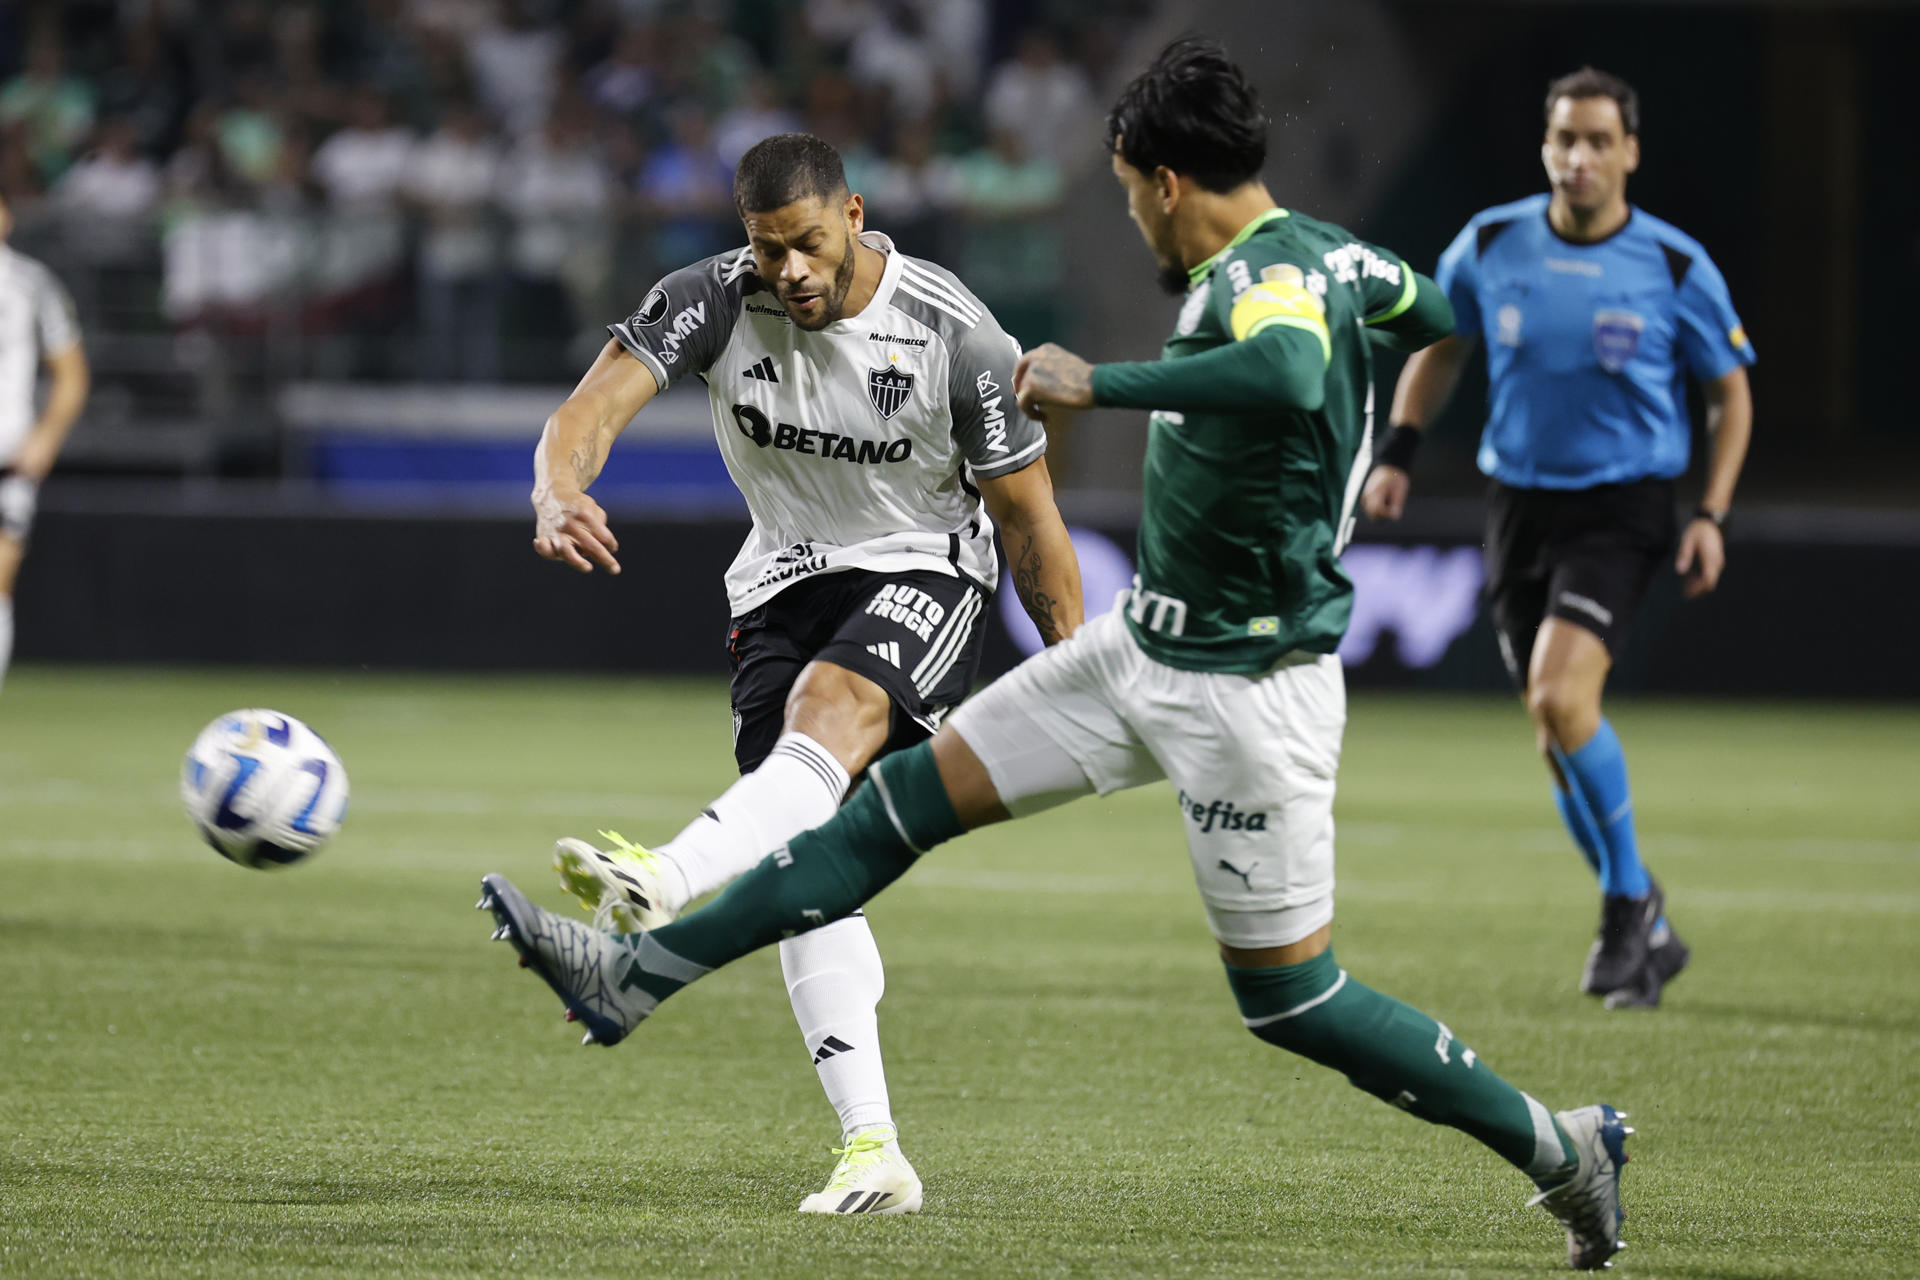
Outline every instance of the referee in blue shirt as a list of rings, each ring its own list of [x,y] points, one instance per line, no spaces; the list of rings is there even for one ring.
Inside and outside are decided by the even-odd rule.
[[[1455,307],[1456,334],[1410,358],[1396,388],[1391,423],[1362,498],[1369,517],[1396,520],[1404,510],[1419,433],[1440,411],[1478,341],[1487,347],[1490,407],[1477,462],[1492,479],[1485,538],[1487,597],[1503,657],[1524,694],[1563,820],[1601,882],[1602,918],[1580,985],[1613,1008],[1657,1005],[1662,987],[1687,963],[1688,949],[1666,922],[1664,897],[1639,860],[1625,758],[1600,702],[1614,653],[1660,562],[1679,544],[1675,564],[1690,599],[1715,588],[1726,560],[1722,532],[1751,434],[1752,410],[1746,367],[1755,360],[1720,273],[1696,240],[1627,203],[1624,186],[1640,160],[1637,94],[1619,78],[1586,67],[1549,85],[1542,157],[1552,191],[1477,214],[1444,253],[1434,276]],[[1683,374],[1701,384],[1713,446],[1703,501],[1678,531],[1673,481],[1689,464],[1690,432]]]

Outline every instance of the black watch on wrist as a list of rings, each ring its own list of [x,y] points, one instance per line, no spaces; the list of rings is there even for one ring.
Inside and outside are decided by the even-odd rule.
[[[1705,506],[1697,506],[1691,519],[1698,520],[1706,520],[1712,523],[1724,534],[1730,514],[1730,510],[1717,513]]]

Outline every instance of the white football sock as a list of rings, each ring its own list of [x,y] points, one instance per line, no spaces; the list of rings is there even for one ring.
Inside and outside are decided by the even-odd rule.
[[[799,833],[826,822],[839,808],[850,781],[846,771],[822,745],[802,733],[783,733],[759,768],[744,776],[671,841],[654,850],[681,874],[685,896],[667,905],[676,912],[692,900],[735,879]]]
[[[893,1125],[880,1047],[876,1009],[884,990],[884,969],[865,915],[857,914],[780,942],[779,953],[792,1007],[823,1088],[839,1116],[844,1138],[876,1125]]]
[[[4,685],[5,678],[9,664],[13,642],[13,614],[12,597],[0,594],[0,686]]]

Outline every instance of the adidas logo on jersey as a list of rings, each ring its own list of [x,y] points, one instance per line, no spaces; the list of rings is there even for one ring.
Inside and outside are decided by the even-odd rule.
[[[745,370],[743,376],[747,378],[778,384],[780,380],[777,374],[774,363],[770,355]]]
[[[870,644],[866,646],[866,650],[897,668],[901,667],[901,659],[898,641],[889,641]]]

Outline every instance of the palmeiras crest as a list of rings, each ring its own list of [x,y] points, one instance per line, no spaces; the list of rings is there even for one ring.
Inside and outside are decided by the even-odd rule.
[[[867,385],[869,397],[883,418],[890,420],[903,408],[910,395],[914,377],[893,367],[870,370]]]

